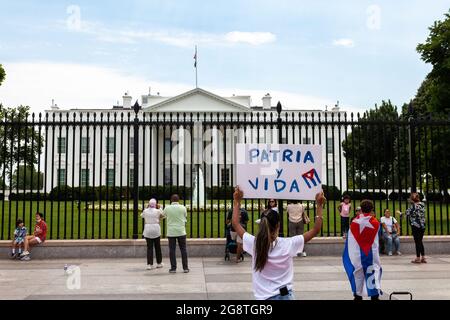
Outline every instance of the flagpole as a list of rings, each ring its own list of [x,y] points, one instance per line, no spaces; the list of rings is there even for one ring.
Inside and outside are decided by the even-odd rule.
[[[197,44],[195,47],[195,74],[196,88],[198,88],[198,81],[197,66]]]

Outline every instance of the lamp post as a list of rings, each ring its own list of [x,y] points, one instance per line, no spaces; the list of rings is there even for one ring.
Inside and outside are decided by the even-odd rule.
[[[138,115],[140,108],[137,100],[133,107],[135,113],[134,124],[134,136],[133,140],[134,146],[134,155],[133,178],[133,221],[133,239],[138,239],[138,223],[139,215],[138,211],[139,189],[138,183],[139,157],[139,120]]]
[[[277,112],[277,123],[278,139],[278,143],[282,145],[282,121],[281,116],[282,106],[280,102],[278,101],[276,108]],[[279,233],[280,237],[284,237],[284,233],[283,212],[283,201],[280,199],[278,199],[278,204],[277,204],[279,216],[280,216],[280,229]]]

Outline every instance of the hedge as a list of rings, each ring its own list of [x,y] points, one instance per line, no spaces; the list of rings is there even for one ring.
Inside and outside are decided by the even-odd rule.
[[[350,196],[351,200],[362,200],[366,199],[373,200],[385,200],[388,198],[386,193],[381,191],[382,192],[375,192],[365,191],[365,192],[346,190],[343,194],[343,196],[346,195]]]
[[[342,194],[339,188],[335,186],[322,185],[322,189],[324,190],[324,194],[327,200],[340,200],[342,195]]]
[[[9,201],[18,201],[22,200],[33,201],[44,201],[49,196],[45,193],[34,193],[29,192],[25,193],[21,193],[15,194],[17,193],[11,193],[9,196]],[[0,198],[1,200],[1,195],[0,194]],[[4,199],[4,198],[2,199],[3,201]]]
[[[228,200],[233,199],[234,187],[232,186],[220,186],[222,187],[216,186],[206,188],[206,198],[208,199],[221,200]]]

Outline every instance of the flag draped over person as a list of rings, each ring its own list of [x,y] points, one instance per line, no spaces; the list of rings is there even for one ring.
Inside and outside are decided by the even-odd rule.
[[[378,236],[380,225],[379,221],[374,217],[369,214],[361,214],[352,221],[348,234],[343,255],[343,263],[354,295],[374,297],[381,294],[381,278],[382,270],[379,255],[379,240]]]

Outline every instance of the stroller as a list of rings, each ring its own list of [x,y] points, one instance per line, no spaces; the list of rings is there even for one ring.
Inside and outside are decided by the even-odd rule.
[[[231,224],[230,224],[226,226],[226,232],[225,230],[226,236],[225,256],[224,259],[225,261],[230,260],[230,253],[232,254],[236,254],[237,252],[237,242],[231,238]],[[243,261],[244,260],[244,256],[242,252],[240,259]]]

